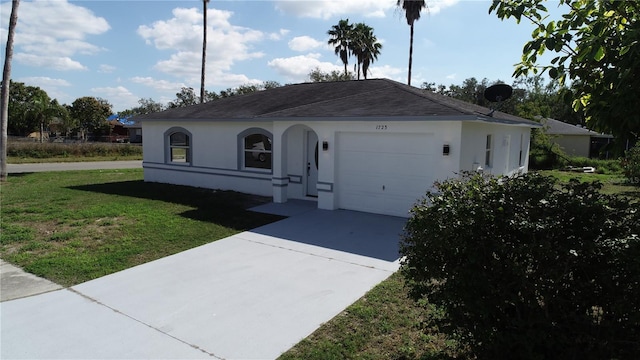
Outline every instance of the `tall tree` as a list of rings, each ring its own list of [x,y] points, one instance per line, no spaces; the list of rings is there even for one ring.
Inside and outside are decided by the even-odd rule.
[[[361,71],[364,78],[367,79],[368,67],[379,57],[382,46],[378,41],[373,32],[373,28],[363,23],[357,23],[353,29],[351,39],[351,51],[356,56],[357,62],[357,77],[359,80]]]
[[[152,98],[142,98],[138,100],[139,106],[132,108],[124,110],[118,112],[119,118],[126,118],[137,115],[153,113],[158,112],[165,110],[165,107],[162,103],[154,101]]]
[[[39,125],[38,121],[33,117],[33,108],[35,104],[42,104],[41,99],[49,99],[48,94],[41,88],[34,86],[28,86],[23,83],[19,82],[10,81],[9,97],[8,102],[8,116],[11,120],[8,124],[8,132],[13,134],[26,135],[38,129]]]
[[[193,88],[191,87],[182,87],[180,92],[176,93],[176,99],[168,104],[168,108],[184,107],[197,104],[197,97]]]
[[[46,93],[42,93],[32,99],[28,106],[28,110],[27,114],[38,127],[39,131],[39,141],[42,143],[44,140],[44,128],[48,125],[50,121],[55,115],[56,110],[52,105],[51,101]]]
[[[106,100],[92,97],[84,97],[74,100],[70,109],[70,114],[78,123],[83,131],[87,131],[96,135],[101,135],[106,132],[108,132],[108,126],[107,119],[112,113],[111,105]]]
[[[397,0],[397,6],[402,8],[405,14],[407,22],[410,27],[410,43],[409,54],[408,77],[408,85],[411,85],[412,61],[413,48],[414,30],[414,25],[415,21],[420,19],[421,12],[426,6],[426,0]]]
[[[19,0],[13,0],[9,24],[7,41],[2,82],[0,93],[1,106],[0,117],[0,141],[0,181],[6,181],[7,175],[7,166],[8,116],[8,105],[9,91],[11,72],[11,63],[13,52],[13,41],[17,24],[17,19],[19,3]]]
[[[522,61],[515,67],[514,76],[548,72],[550,77],[558,79],[561,85],[567,79],[571,79],[571,92],[566,98],[577,112],[583,112],[588,126],[595,130],[612,133],[616,137],[619,148],[623,148],[637,141],[640,134],[640,63],[640,33],[638,20],[640,16],[640,1],[568,0],[558,0],[561,8],[567,10],[558,21],[550,19],[543,0],[494,0],[488,12],[495,12],[500,19],[515,18],[519,23],[524,17],[535,25],[531,40],[523,47]],[[548,64],[542,65],[537,64],[538,57],[547,51],[558,53]]]
[[[349,23],[349,19],[341,19],[337,25],[333,25],[331,29],[327,32],[331,37],[328,41],[329,45],[335,46],[335,54],[339,56],[344,65],[344,73],[346,77],[348,73],[347,68],[348,62],[348,58],[350,55],[352,31],[353,31],[353,25]]]
[[[201,76],[200,99],[200,103],[203,103],[205,100],[205,72],[206,56],[207,34],[207,5],[210,0],[203,0],[203,36],[202,57]]]

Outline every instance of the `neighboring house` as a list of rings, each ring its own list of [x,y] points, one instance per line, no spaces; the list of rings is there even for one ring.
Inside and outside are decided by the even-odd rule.
[[[607,157],[599,153],[602,147],[613,141],[613,135],[602,134],[592,131],[582,126],[569,124],[558,120],[545,118],[540,121],[544,126],[546,133],[551,136],[551,141],[556,144],[567,154],[573,156],[596,158],[602,156]]]
[[[132,143],[142,143],[142,127],[140,123],[133,123],[129,124],[125,124],[125,128],[127,128],[129,132],[129,142]]]
[[[129,129],[127,129],[123,123],[118,120],[114,119],[115,120],[107,120],[110,128],[109,135],[104,138],[110,142],[129,142]]]
[[[490,109],[463,102],[386,79],[296,84],[136,117],[144,129],[144,181],[186,185],[207,188],[228,190],[273,197],[274,202],[281,203],[291,199],[316,200],[320,209],[346,209],[406,217],[413,204],[432,188],[434,181],[458,176],[461,171],[483,169],[486,173],[507,175],[527,171],[530,129],[539,123],[498,112],[488,117]]]

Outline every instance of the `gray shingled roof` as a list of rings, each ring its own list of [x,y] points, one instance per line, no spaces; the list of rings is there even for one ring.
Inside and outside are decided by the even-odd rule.
[[[229,97],[187,107],[170,109],[162,112],[137,116],[136,121],[198,120],[217,121],[240,120],[279,120],[295,118],[309,120],[337,120],[393,118],[423,120],[474,120],[528,125],[534,127],[541,126],[536,122],[497,111],[491,117],[487,116],[490,109],[405,85],[388,79],[370,79],[337,82],[305,83],[285,86],[238,96]]]
[[[585,128],[570,124],[557,120],[549,118],[544,118],[546,119],[542,119],[542,123],[545,127],[548,134],[553,135],[578,135],[598,137],[614,137],[611,135],[601,134],[591,130]]]

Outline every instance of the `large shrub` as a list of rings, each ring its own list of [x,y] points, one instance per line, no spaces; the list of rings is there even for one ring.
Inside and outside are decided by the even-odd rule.
[[[622,165],[624,173],[626,177],[630,183],[640,185],[640,143],[634,147],[630,149],[625,152],[625,156],[622,160]]]
[[[640,206],[623,197],[600,194],[600,184],[574,181],[560,185],[552,178],[536,174],[526,174],[511,178],[492,178],[477,174],[466,174],[462,178],[436,184],[437,192],[429,193],[423,201],[414,207],[406,228],[401,250],[403,256],[402,271],[407,279],[412,297],[426,300],[442,310],[445,316],[435,320],[441,331],[454,335],[477,359],[631,359],[640,354]]]

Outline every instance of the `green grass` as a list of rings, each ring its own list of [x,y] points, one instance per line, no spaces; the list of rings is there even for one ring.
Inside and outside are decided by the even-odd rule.
[[[538,171],[542,174],[555,177],[562,182],[566,182],[573,178],[576,178],[584,182],[590,182],[597,181],[603,184],[601,191],[606,194],[616,194],[626,196],[630,198],[634,201],[640,201],[640,187],[628,183],[624,176],[621,174],[610,174],[588,173],[573,172],[556,170],[547,170],[543,171]]]
[[[70,286],[201,245],[280,219],[280,217],[254,213],[244,209],[269,200],[237,193],[142,182],[142,169],[75,171],[9,175],[9,181],[2,184],[0,216],[1,220],[0,257],[23,268],[27,271],[65,286]]]
[[[311,335],[280,356],[279,360],[303,359],[308,360],[377,359],[381,360],[394,359],[402,360],[417,359],[444,359],[456,355],[456,343],[433,329],[421,330],[428,317],[438,315],[428,304],[418,305],[407,297],[403,278],[399,273],[395,273],[333,319],[324,324]]]

